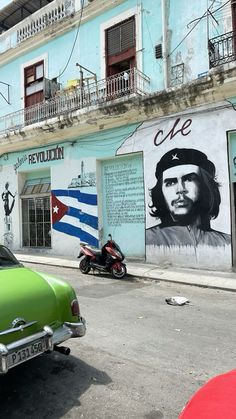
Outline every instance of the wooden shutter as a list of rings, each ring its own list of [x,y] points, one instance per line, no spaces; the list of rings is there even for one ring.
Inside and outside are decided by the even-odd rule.
[[[33,65],[24,69],[24,76],[25,98],[25,107],[28,107],[32,105],[36,104],[42,101],[43,99],[43,91],[44,69],[44,63],[45,62],[41,61]]]
[[[232,25],[233,31],[236,31],[236,0],[231,0],[231,4],[232,16]]]
[[[110,56],[116,55],[128,50],[135,46],[135,21],[134,17],[130,17],[132,18],[126,20],[119,24],[112,27],[107,30],[107,55]]]

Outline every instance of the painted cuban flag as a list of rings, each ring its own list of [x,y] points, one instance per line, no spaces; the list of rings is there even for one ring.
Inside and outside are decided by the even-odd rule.
[[[95,194],[84,193],[79,190],[57,189],[51,191],[52,203],[52,220],[53,228],[58,231],[69,235],[77,237],[82,241],[94,246],[98,246],[98,228],[97,205],[97,195]]]

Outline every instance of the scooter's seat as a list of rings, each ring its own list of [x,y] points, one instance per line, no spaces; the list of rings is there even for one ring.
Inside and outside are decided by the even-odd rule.
[[[101,250],[96,248],[92,246],[87,246],[89,245],[85,246],[95,254],[97,255],[101,255],[102,254]]]

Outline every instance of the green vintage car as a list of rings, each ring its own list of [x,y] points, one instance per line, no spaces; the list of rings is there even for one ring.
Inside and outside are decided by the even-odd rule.
[[[50,275],[35,272],[23,266],[15,257],[9,249],[4,246],[0,245],[0,374],[5,373],[10,369],[43,353],[54,350],[68,354],[70,349],[58,345],[63,342],[72,337],[81,337],[85,335],[86,329],[85,321],[80,314],[79,304],[74,290],[69,284],[61,280]]]

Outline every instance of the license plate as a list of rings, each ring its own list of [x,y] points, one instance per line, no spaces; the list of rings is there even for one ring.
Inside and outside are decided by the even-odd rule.
[[[7,367],[10,368],[15,366],[26,361],[39,355],[46,351],[48,348],[47,340],[44,338],[37,340],[32,343],[29,345],[23,347],[7,355]]]

